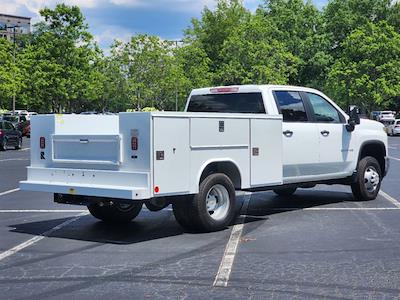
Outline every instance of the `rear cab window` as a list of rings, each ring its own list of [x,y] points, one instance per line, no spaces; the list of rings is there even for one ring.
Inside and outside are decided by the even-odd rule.
[[[187,112],[204,112],[227,113],[245,113],[264,114],[266,113],[263,101],[262,94],[258,92],[252,93],[233,93],[215,94],[193,95],[191,97],[188,105]]]

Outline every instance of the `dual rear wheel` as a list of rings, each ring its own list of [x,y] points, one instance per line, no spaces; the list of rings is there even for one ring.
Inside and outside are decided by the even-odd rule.
[[[186,229],[192,231],[207,232],[221,230],[231,224],[235,216],[235,188],[229,177],[224,174],[218,173],[210,175],[204,179],[200,185],[198,194],[175,199],[172,203],[174,216],[179,224]],[[139,213],[143,205],[141,202],[132,204],[113,203],[112,205],[100,205],[100,203],[95,203],[88,205],[88,209],[93,216],[108,223],[124,223],[129,222],[135,218]],[[155,210],[150,203],[145,203],[149,210]]]
[[[124,223],[131,222],[140,212],[142,208],[143,203],[141,202],[132,204],[114,203],[111,205],[102,205],[99,203],[94,203],[87,206],[91,214],[96,218],[108,223]]]
[[[235,217],[236,211],[235,190],[234,186],[229,177],[221,173],[214,174],[211,174],[202,181],[199,188],[199,193],[194,195],[189,195],[184,199],[180,199],[173,202],[173,213],[178,223],[183,227],[189,230],[194,231],[206,232],[215,231],[223,229],[232,223]]]

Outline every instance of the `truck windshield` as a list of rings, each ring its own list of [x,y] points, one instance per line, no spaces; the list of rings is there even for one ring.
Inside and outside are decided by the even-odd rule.
[[[229,94],[217,94],[195,95],[191,96],[188,107],[187,112],[208,112],[231,113],[248,113],[265,114],[265,108],[263,102],[262,93],[231,93]]]

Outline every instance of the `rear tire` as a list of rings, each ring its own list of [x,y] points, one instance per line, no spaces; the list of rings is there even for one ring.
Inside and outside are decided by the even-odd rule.
[[[380,166],[377,160],[373,157],[367,156],[360,160],[357,167],[357,178],[355,183],[352,183],[351,187],[354,198],[359,201],[367,201],[374,200],[377,196],[380,190],[381,182],[382,175]]]
[[[0,145],[0,151],[6,151],[7,149],[7,143],[6,139],[3,139],[3,143],[1,144]]]
[[[222,230],[231,224],[235,217],[236,208],[235,210],[236,201],[235,188],[229,177],[221,173],[211,174],[202,181],[199,188],[199,193],[195,195],[191,195],[186,198],[177,200],[173,204],[173,212],[178,223],[183,227],[191,231],[208,232]]]
[[[179,225],[180,225],[187,230],[191,231],[195,231],[196,227],[193,223],[190,217],[189,207],[188,202],[193,201],[193,195],[187,195],[189,196],[179,198],[179,199],[173,201],[172,205],[173,211],[175,218]]]
[[[16,150],[20,150],[22,147],[22,138],[19,138],[18,141],[17,145],[15,147]]]
[[[275,189],[272,191],[279,196],[281,196],[285,197],[293,195],[296,192],[297,188],[295,187],[289,187],[285,188]]]
[[[143,204],[141,201],[140,203],[128,204],[124,204],[116,203],[112,205],[107,205],[101,206],[97,203],[94,203],[87,206],[92,216],[105,222],[110,223],[124,223],[131,222],[140,212]]]

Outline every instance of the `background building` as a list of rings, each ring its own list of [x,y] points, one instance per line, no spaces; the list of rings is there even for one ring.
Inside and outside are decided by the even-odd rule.
[[[11,41],[13,41],[14,35],[14,28],[15,30],[15,35],[22,34],[26,34],[30,33],[30,30],[31,18],[27,17],[16,16],[5,14],[0,13],[0,37],[5,38],[6,38]]]

